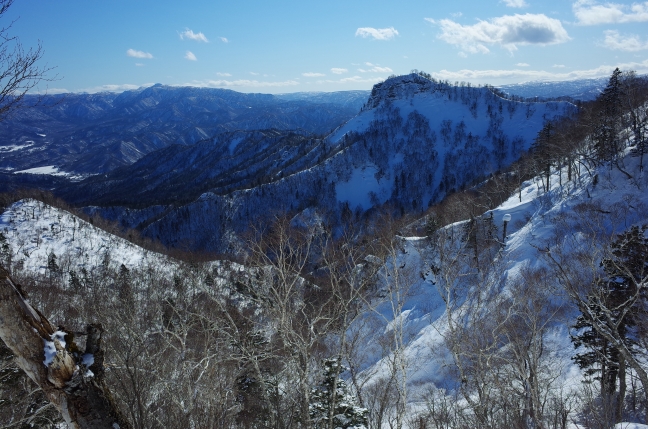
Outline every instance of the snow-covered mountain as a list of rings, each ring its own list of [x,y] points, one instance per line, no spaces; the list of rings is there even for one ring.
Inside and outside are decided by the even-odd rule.
[[[187,148],[174,147],[152,153],[133,165],[60,189],[61,195],[77,204],[93,206],[89,211],[142,230],[144,234],[169,246],[185,245],[194,248],[221,251],[231,250],[233,233],[243,231],[253,220],[261,221],[277,214],[315,208],[328,212],[334,223],[345,213],[360,213],[385,204],[401,212],[420,212],[452,191],[460,189],[510,164],[527,150],[546,121],[575,111],[575,106],[566,102],[520,102],[503,99],[486,87],[455,87],[412,74],[393,78],[375,86],[363,110],[324,139],[272,132],[230,133]]]
[[[553,98],[568,97],[575,100],[588,101],[594,100],[600,94],[607,84],[608,78],[583,79],[564,81],[555,81],[551,82],[541,81],[533,81],[499,86],[500,89],[509,94],[527,98]]]

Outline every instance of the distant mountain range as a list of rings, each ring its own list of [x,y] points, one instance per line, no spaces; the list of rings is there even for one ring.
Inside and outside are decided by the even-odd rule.
[[[535,81],[516,84],[498,86],[500,89],[509,94],[529,98],[539,97],[542,98],[550,98],[569,97],[575,100],[588,101],[593,100],[600,94],[607,84],[609,78],[584,79],[567,81],[559,81],[549,82]]]
[[[108,172],[118,167],[131,164],[148,153],[174,144],[188,146],[224,132],[265,129],[296,130],[305,135],[324,135],[356,114],[367,99],[369,91],[354,91],[339,93],[310,93],[279,95],[257,94],[244,94],[229,90],[156,85],[151,87],[120,93],[46,95],[37,107],[21,110],[8,120],[0,123],[0,171],[13,172],[53,166],[60,175],[81,176]]]

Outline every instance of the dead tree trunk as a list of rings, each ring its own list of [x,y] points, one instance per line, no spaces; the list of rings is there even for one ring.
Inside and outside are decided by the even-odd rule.
[[[130,424],[122,417],[113,401],[109,391],[103,381],[103,354],[100,348],[101,334],[102,330],[100,325],[89,325],[87,329],[87,338],[85,352],[76,351],[72,353],[72,336],[58,330],[39,312],[28,303],[19,287],[10,279],[7,272],[0,267],[0,337],[14,354],[18,365],[43,391],[51,402],[58,408],[69,428],[80,429],[91,428],[104,429],[131,429]]]

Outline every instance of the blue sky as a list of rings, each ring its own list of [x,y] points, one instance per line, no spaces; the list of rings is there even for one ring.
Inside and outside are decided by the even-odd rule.
[[[3,20],[19,18],[10,30],[26,46],[33,46],[40,40],[45,51],[44,62],[56,68],[59,79],[48,84],[50,93],[70,91],[77,92],[119,91],[157,83],[227,88],[242,92],[281,93],[303,91],[333,91],[370,88],[391,74],[405,74],[416,68],[441,79],[494,85],[534,80],[561,80],[607,76],[615,66],[648,74],[648,2],[600,2],[592,0],[488,0],[476,1],[400,0],[329,0],[325,1],[257,0],[220,1],[192,0],[181,2],[140,0],[100,2],[75,0],[17,0]]]

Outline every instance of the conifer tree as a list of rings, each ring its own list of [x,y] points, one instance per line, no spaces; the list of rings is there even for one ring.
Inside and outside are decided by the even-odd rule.
[[[617,422],[621,421],[621,414],[625,393],[626,364],[618,346],[601,333],[601,328],[613,333],[614,338],[620,338],[625,346],[633,355],[637,353],[637,340],[639,335],[644,335],[638,327],[638,321],[648,316],[648,294],[646,283],[648,275],[648,239],[646,233],[648,226],[639,227],[635,226],[617,237],[611,246],[611,256],[601,262],[605,275],[590,298],[586,308],[581,309],[582,313],[577,319],[574,328],[581,332],[571,338],[576,347],[582,346],[587,350],[576,355],[574,359],[581,369],[585,369],[587,375],[593,376],[600,381],[601,394],[610,399],[616,396],[615,417]]]
[[[4,234],[0,231],[0,266],[3,266],[6,270],[11,270],[13,252],[12,251],[11,246],[8,242]]]
[[[368,410],[357,405],[355,399],[350,393],[345,382],[338,375],[344,370],[338,358],[324,359],[323,366],[323,378],[320,384],[311,392],[310,415],[314,428],[319,429],[366,429],[368,422]]]
[[[622,98],[623,94],[622,79],[622,73],[617,67],[613,72],[606,87],[597,100],[601,105],[598,124],[596,124],[595,132],[593,136],[597,158],[601,161],[611,161],[617,156],[621,148],[618,136],[620,129],[620,123],[622,112]]]

